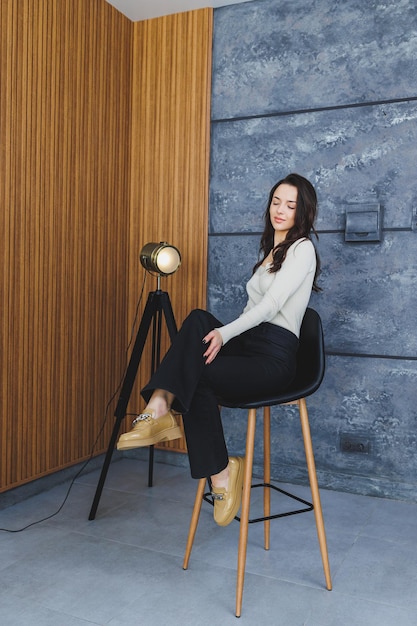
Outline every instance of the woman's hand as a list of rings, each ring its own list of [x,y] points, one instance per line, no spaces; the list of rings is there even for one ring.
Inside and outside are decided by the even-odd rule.
[[[218,330],[211,330],[203,339],[203,343],[209,345],[206,351],[203,355],[206,359],[206,365],[210,364],[215,358],[223,345],[223,341],[221,335]]]

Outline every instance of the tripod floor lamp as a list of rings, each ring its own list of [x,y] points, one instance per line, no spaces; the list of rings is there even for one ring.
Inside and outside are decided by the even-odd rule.
[[[179,250],[165,242],[159,243],[147,243],[140,252],[140,261],[143,267],[150,273],[157,276],[157,289],[149,294],[122,385],[114,415],[116,418],[89,516],[89,521],[95,518],[102,491],[120,428],[121,423],[125,416],[127,407],[132,391],[148,333],[152,328],[151,341],[151,374],[153,374],[160,362],[162,318],[164,316],[171,342],[177,331],[177,327],[168,293],[161,290],[160,286],[161,276],[167,276],[176,272],[181,263],[181,256]],[[150,445],[149,461],[148,485],[152,487],[153,477],[153,460],[154,448]]]

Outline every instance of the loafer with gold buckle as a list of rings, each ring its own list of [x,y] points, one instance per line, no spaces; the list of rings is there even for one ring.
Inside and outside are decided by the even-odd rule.
[[[153,418],[154,412],[151,410],[137,416],[132,422],[133,429],[127,433],[121,435],[117,444],[117,450],[124,450],[153,445],[157,443],[174,439],[181,438],[182,434],[181,430],[177,423],[175,418],[170,411],[158,418]]]
[[[211,494],[213,498],[214,506],[214,519],[219,526],[227,526],[236,516],[241,504],[243,483],[244,463],[243,458],[237,457],[229,457],[229,471],[228,488],[216,488],[212,487]]]

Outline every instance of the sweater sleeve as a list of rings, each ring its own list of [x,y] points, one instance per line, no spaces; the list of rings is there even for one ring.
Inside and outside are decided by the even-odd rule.
[[[249,296],[249,300],[242,314],[235,320],[217,329],[220,333],[224,344],[232,338],[264,322],[274,322],[277,315],[285,307],[286,303],[296,295],[299,290],[303,290],[303,286],[308,288],[308,298],[310,294],[316,265],[316,258],[313,244],[308,238],[296,242],[288,249],[286,257],[279,271],[275,273],[268,272],[263,268],[259,268],[248,284],[247,288]],[[254,279],[259,283],[260,287],[251,299],[250,283]],[[261,284],[262,280],[257,274],[262,271],[266,272],[267,276],[264,281],[267,285],[264,293]]]

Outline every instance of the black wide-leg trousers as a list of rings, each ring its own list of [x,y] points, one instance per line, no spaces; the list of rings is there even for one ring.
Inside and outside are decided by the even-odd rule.
[[[228,456],[218,403],[220,398],[239,401],[253,399],[269,393],[278,392],[288,386],[295,374],[296,354],[299,340],[292,332],[269,323],[264,323],[229,341],[220,351],[212,363],[206,366],[203,354],[207,348],[202,340],[208,332],[223,325],[213,315],[197,308],[188,315],[159,366],[149,382],[140,392],[147,403],[155,389],[163,389],[172,393],[175,397],[171,408],[182,414],[192,478],[204,478],[218,473],[227,466]]]

